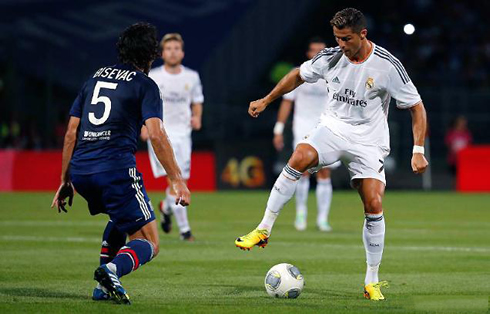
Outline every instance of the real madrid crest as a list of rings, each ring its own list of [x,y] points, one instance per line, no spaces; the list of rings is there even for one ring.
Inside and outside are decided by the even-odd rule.
[[[369,77],[366,82],[365,85],[366,88],[368,89],[372,89],[374,86],[374,79],[370,77]]]

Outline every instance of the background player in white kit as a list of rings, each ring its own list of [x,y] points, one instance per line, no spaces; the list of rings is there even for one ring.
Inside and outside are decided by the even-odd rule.
[[[163,97],[163,122],[174,151],[177,162],[182,172],[182,176],[186,183],[190,176],[191,151],[192,147],[191,134],[192,130],[201,130],[202,105],[204,100],[200,78],[198,73],[182,65],[182,61],[184,57],[184,42],[180,34],[174,33],[169,33],[162,38],[161,42],[163,65],[152,69],[148,75],[158,84]],[[175,191],[170,187],[172,186],[169,181],[169,186],[166,191],[166,198],[160,202],[160,211],[162,215],[161,227],[165,233],[170,233],[172,225],[171,214],[175,216],[182,240],[192,241],[194,240],[188,220],[186,207],[175,204]],[[166,172],[159,162],[149,141],[147,141],[151,166],[155,177],[166,176]],[[147,140],[147,132],[142,129],[141,136],[143,140]]]
[[[380,288],[386,283],[378,280],[378,272],[384,247],[385,227],[382,204],[385,187],[384,159],[389,153],[389,132],[387,118],[389,104],[392,96],[396,99],[398,108],[409,109],[412,117],[413,139],[414,143],[411,165],[413,172],[419,174],[426,170],[428,163],[424,156],[424,143],[427,122],[425,109],[419,94],[400,61],[384,49],[367,40],[366,18],[359,10],[348,8],[336,13],[330,22],[338,47],[325,49],[311,60],[307,61],[284,77],[266,97],[250,103],[249,114],[256,118],[274,100],[306,82],[312,83],[322,79],[327,82],[329,93],[329,103],[320,123],[296,149],[274,185],[269,198],[263,219],[256,229],[246,235],[236,239],[235,244],[242,249],[250,249],[256,245],[263,247],[267,245],[272,227],[282,208],[292,197],[302,173],[307,170],[314,171],[339,160],[345,164],[350,173],[352,186],[357,189],[363,203],[365,216],[363,231],[363,240],[366,253],[367,265],[364,290],[364,297],[373,300],[385,300]]]
[[[320,116],[326,109],[328,98],[327,85],[324,80],[318,80],[317,82],[309,84],[304,84],[285,95],[281,103],[276,124],[274,128],[274,134],[273,143],[276,150],[281,151],[284,147],[284,139],[283,134],[284,126],[292,109],[294,102],[293,129],[293,148],[296,147],[319,121]],[[320,231],[331,231],[331,227],[328,222],[328,218],[332,197],[332,186],[330,176],[331,172],[330,169],[338,167],[341,163],[338,162],[333,165],[321,169],[316,173],[317,180],[316,193],[318,214],[317,212],[317,226]],[[297,184],[295,195],[296,201],[296,217],[294,225],[297,230],[302,231],[306,229],[307,225],[307,202],[310,183],[310,173],[306,171]],[[327,46],[325,42],[322,38],[316,37],[310,39],[306,55],[308,59],[311,59]]]

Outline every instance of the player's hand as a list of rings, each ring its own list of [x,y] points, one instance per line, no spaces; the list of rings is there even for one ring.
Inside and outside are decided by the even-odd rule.
[[[411,160],[411,164],[413,172],[417,174],[421,174],[425,172],[425,171],[428,166],[428,162],[423,154],[418,153],[414,153]]]
[[[281,152],[284,147],[284,138],[282,134],[275,134],[273,140],[273,144],[276,150]]]
[[[175,182],[172,182],[173,186],[173,189],[176,193],[176,205],[181,204],[179,205],[186,206],[190,205],[190,198],[191,198],[189,190],[184,182],[185,181],[179,181]]]
[[[196,116],[192,116],[191,119],[191,125],[192,129],[197,131],[201,129],[202,125],[201,117]]]
[[[248,112],[252,117],[256,118],[258,117],[260,113],[264,111],[268,105],[268,101],[267,103],[264,98],[254,101],[252,101],[249,106]]]
[[[142,126],[141,130],[140,135],[141,140],[145,142],[149,139],[149,133],[147,128],[145,127],[147,126]]]
[[[67,182],[61,184],[53,199],[52,203],[51,208],[57,207],[59,213],[61,213],[61,211],[67,212],[66,208],[65,207],[67,203],[65,198],[68,198],[68,204],[71,208],[73,202],[74,190],[73,186],[71,182]]]

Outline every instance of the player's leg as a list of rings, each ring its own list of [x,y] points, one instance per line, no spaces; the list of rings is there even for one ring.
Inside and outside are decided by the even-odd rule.
[[[274,223],[280,211],[283,207],[292,197],[296,189],[298,183],[303,173],[310,168],[318,165],[318,153],[311,145],[304,143],[300,143],[297,147],[275,183],[272,189],[267,203],[266,212],[262,221],[259,225],[257,229],[266,229],[270,235],[270,233]]]
[[[93,179],[97,175],[75,175],[71,175],[72,182],[77,192],[87,201],[89,210],[92,215],[96,215],[102,213],[106,213],[107,210],[104,204],[103,192]],[[110,219],[104,231],[102,239],[102,245],[100,253],[100,265],[110,262],[124,244],[126,239],[126,234],[119,232],[115,227],[115,223]],[[92,299],[96,301],[102,301],[110,299],[108,291],[102,285],[98,284],[93,291]]]
[[[129,297],[120,282],[120,278],[136,270],[141,266],[147,263],[155,257],[159,251],[159,243],[157,226],[156,222],[153,220],[129,236],[129,242],[121,248],[114,259],[110,263],[99,266],[95,272],[94,277],[119,303],[130,304]]]
[[[153,220],[129,236],[129,242],[121,248],[116,256],[111,262],[107,264],[110,270],[114,272],[119,278],[128,274],[145,264],[158,254],[159,250],[159,242],[157,226],[156,222]]]
[[[100,257],[100,265],[109,263],[113,260],[117,253],[126,242],[126,234],[120,231],[115,227],[115,223],[111,220],[109,220],[108,224],[107,224],[103,234],[101,250]]]
[[[192,146],[192,142],[190,136],[183,136],[185,137],[174,138],[172,142],[176,159],[177,162],[181,170],[183,179],[185,179],[186,185],[190,175],[191,158]],[[171,209],[179,229],[181,239],[187,241],[194,241],[194,239],[188,219],[187,211],[187,207],[175,203],[176,193],[172,188],[171,180],[168,180],[169,186],[170,203]]]
[[[331,164],[339,160],[341,153],[340,147],[342,139],[334,134],[326,127],[319,125],[297,146],[292,156],[276,181],[271,191],[263,219],[256,229],[244,236],[237,238],[235,242],[236,246],[242,249],[249,249],[256,245],[263,247],[266,245],[274,223],[284,205],[290,200],[294,193],[299,179],[306,170],[312,171],[320,169],[325,165]]]
[[[161,216],[161,220],[160,224],[162,229],[165,233],[170,233],[172,229],[172,221],[171,217],[172,213],[172,206],[175,202],[175,197],[170,194],[170,184],[166,187],[165,194],[165,198],[159,202],[159,209]]]
[[[299,231],[304,231],[307,227],[307,203],[308,195],[310,184],[310,174],[306,171],[298,182],[295,193],[296,207],[296,216],[294,224],[295,228]],[[293,128],[293,147],[295,148],[298,146],[308,133],[309,129],[301,129],[296,124]]]
[[[115,227],[115,223],[110,219],[104,231],[102,239],[102,243],[100,255],[100,265],[106,264],[112,261],[117,254],[119,250],[123,247],[126,242],[126,234],[120,231]],[[108,300],[109,296],[108,292],[103,286],[98,283],[96,288],[94,289],[92,299],[97,301],[104,300]]]
[[[175,199],[170,193],[170,189],[168,186],[165,192],[165,198],[159,202],[159,209],[161,216],[161,226],[164,233],[170,233],[172,227],[171,214],[172,216],[171,204],[175,204]],[[148,139],[147,143],[148,147],[148,151],[150,163],[154,177],[157,178],[167,175],[165,170],[158,160],[150,141]]]
[[[121,232],[129,235],[129,242],[122,247],[112,261],[97,268],[93,277],[119,302],[129,304],[129,298],[120,281],[120,277],[124,276],[150,261],[158,252],[158,234],[153,209],[143,184],[141,175],[135,168],[131,168],[102,174],[96,180],[103,191],[104,206],[111,219],[115,224],[114,228]]]
[[[331,177],[331,170],[326,167],[318,171],[317,176],[317,185],[316,189],[317,207],[318,211],[317,216],[317,226],[320,231],[324,231],[327,232],[332,230],[328,222],[328,218],[329,214],[332,197],[332,185],[330,175]]]
[[[298,145],[288,162],[277,179],[272,189],[268,200],[266,209],[262,220],[256,229],[244,236],[237,238],[235,242],[236,246],[242,249],[249,249],[256,245],[265,247],[275,221],[284,205],[291,199],[296,189],[297,184],[303,173],[308,169],[318,164],[318,153],[311,145],[304,143]]]
[[[194,240],[188,219],[187,212],[187,207],[181,205],[176,203],[176,192],[173,190],[171,181],[167,178],[168,186],[166,193],[166,197],[160,207],[162,215],[162,219],[161,224],[162,228],[166,233],[170,232],[172,224],[171,219],[171,215],[173,214],[179,228],[180,235],[182,240],[190,241]],[[182,177],[185,179],[186,183],[190,176],[190,167],[192,142],[190,137],[173,137],[171,140],[176,160],[182,172]]]
[[[296,205],[296,213],[295,224],[294,222],[295,227],[298,231],[302,231],[306,229],[307,225],[307,203],[308,195],[310,184],[310,174],[306,172],[300,179],[297,184],[295,193]]]
[[[366,259],[367,267],[365,279],[365,297],[375,300],[382,300],[384,297],[379,289],[380,285],[378,274],[379,268],[381,262],[384,247],[385,229],[385,221],[383,215],[382,200],[385,188],[385,184],[377,179],[371,178],[354,180],[354,185],[357,189],[361,197],[364,207],[365,219],[363,227],[363,241],[366,253]]]

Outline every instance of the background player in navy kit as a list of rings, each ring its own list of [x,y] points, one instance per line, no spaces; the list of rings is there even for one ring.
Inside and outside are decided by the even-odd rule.
[[[65,211],[66,199],[71,206],[74,188],[87,200],[90,213],[94,215],[101,213],[108,214],[110,219],[104,232],[100,260],[101,265],[95,270],[94,279],[100,283],[94,291],[93,299],[98,300],[108,299],[111,295],[118,302],[129,304],[129,297],[118,279],[153,259],[159,252],[159,239],[153,210],[142,181],[141,174],[136,170],[135,153],[140,130],[143,124],[147,127],[150,139],[159,161],[165,168],[172,182],[177,195],[177,202],[185,206],[190,203],[190,195],[174,157],[173,151],[164,129],[162,121],[162,101],[158,87],[147,75],[151,64],[158,55],[158,42],[156,38],[156,29],[149,24],[139,23],[131,26],[124,31],[117,44],[120,63],[115,65],[99,69],[83,86],[70,111],[70,120],[64,142],[62,165],[61,185],[53,200],[52,207],[57,206],[59,211]],[[125,243],[127,234],[130,242]]]

